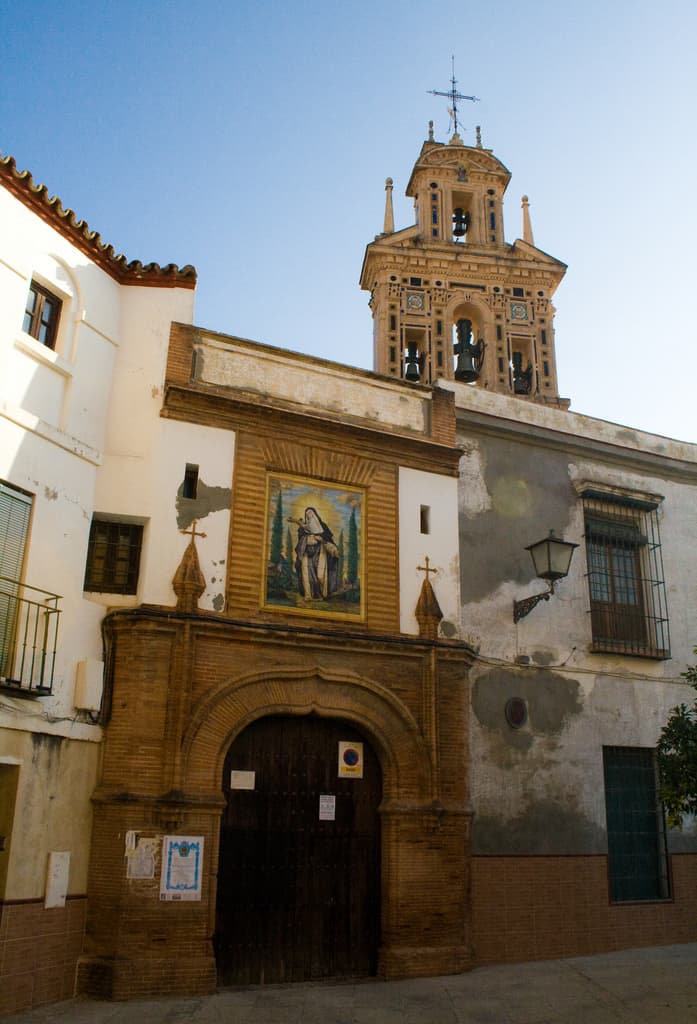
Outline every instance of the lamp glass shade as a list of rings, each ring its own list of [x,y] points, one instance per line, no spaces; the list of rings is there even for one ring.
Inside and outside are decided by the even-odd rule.
[[[537,577],[551,581],[567,577],[572,556],[577,544],[558,539],[551,532],[548,537],[526,548],[530,552]]]

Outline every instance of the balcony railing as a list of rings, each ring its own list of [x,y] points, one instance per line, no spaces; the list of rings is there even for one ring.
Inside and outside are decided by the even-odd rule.
[[[60,610],[58,606],[60,596],[0,575],[0,686],[16,691],[18,695],[46,695],[51,693],[54,673]]]

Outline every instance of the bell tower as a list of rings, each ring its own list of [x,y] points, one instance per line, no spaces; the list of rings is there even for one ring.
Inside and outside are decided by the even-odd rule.
[[[475,147],[465,146],[456,130],[447,144],[434,141],[432,122],[407,186],[406,195],[414,198],[415,224],[395,232],[392,208],[392,179],[387,179],[384,230],[367,247],[360,279],[360,287],[370,292],[374,324],[374,370],[383,374],[429,385],[441,377],[566,410],[570,400],[558,397],[552,298],[567,266],[533,245],[528,199],[523,197],[523,237],[508,245],[504,236],[503,199],[511,174],[490,150],[483,148],[478,127]]]

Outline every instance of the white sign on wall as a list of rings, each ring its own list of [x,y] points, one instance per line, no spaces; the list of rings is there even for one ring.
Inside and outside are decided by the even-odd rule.
[[[44,904],[45,908],[55,908],[65,906],[68,887],[70,860],[70,852],[65,850],[60,852],[50,852],[48,858],[47,878]]]

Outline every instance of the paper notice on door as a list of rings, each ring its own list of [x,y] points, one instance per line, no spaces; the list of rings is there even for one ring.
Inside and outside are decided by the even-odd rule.
[[[319,820],[331,821],[335,821],[336,799],[336,795],[331,795],[321,794],[319,798]]]
[[[230,787],[234,790],[255,790],[255,771],[231,770]]]

